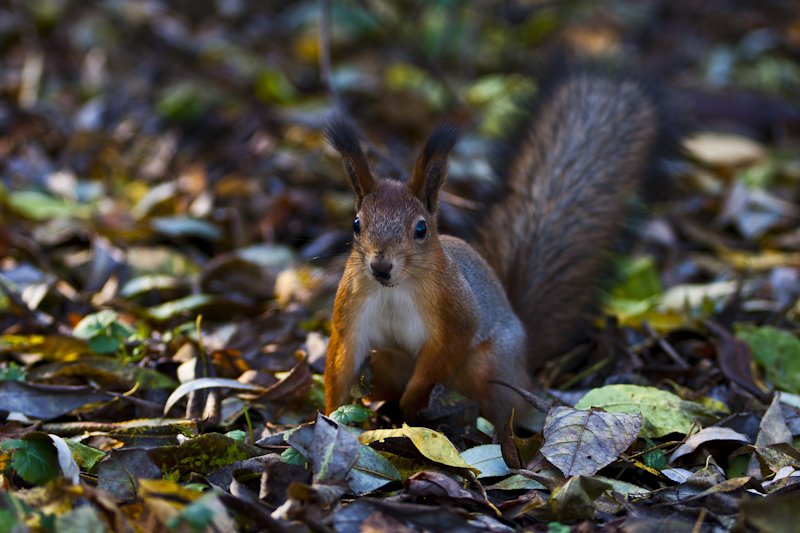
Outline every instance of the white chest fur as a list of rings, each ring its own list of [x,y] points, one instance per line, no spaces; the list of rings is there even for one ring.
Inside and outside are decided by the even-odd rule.
[[[415,358],[430,335],[415,303],[414,287],[407,284],[393,287],[382,287],[372,292],[362,307],[357,330],[360,337],[358,342],[360,346],[366,349],[394,348],[405,352]]]

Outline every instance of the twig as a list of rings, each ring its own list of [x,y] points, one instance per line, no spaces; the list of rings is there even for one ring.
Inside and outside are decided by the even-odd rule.
[[[565,391],[571,389],[576,384],[586,377],[594,374],[612,362],[611,357],[606,357],[593,365],[577,373],[572,377],[558,386],[558,390]]]
[[[659,345],[678,366],[684,369],[690,368],[690,366],[674,348],[654,330],[650,324],[643,320],[642,325],[648,335],[654,338]]]
[[[331,82],[330,29],[330,10],[328,0],[318,0],[319,14],[318,48],[319,54],[320,81],[336,108],[338,113],[345,117],[365,144],[369,152],[377,157],[385,164],[390,167],[392,172],[398,176],[404,175],[402,168],[391,158],[375,147],[360,127],[353,119]]]
[[[544,414],[548,413],[553,404],[551,404],[531,393],[513,385],[501,381],[493,380],[486,380],[490,383],[506,387],[516,392],[536,409]]]
[[[142,408],[153,410],[153,412],[159,412],[163,410],[164,405],[124,394],[108,391],[98,387],[98,390],[113,397],[112,401],[127,401]]]
[[[702,529],[702,526],[707,514],[707,510],[701,507],[699,515],[695,523],[693,528],[692,533],[700,533]]]

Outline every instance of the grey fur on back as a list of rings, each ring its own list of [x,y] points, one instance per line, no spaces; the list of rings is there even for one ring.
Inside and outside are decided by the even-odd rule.
[[[536,105],[535,115],[520,128],[511,153],[503,167],[504,193],[492,206],[479,226],[475,246],[496,272],[527,332],[531,365],[533,369],[568,348],[595,298],[597,285],[607,269],[607,252],[614,250],[623,233],[636,197],[647,187],[657,186],[658,175],[654,172],[664,146],[676,144],[668,124],[666,104],[643,82],[620,74],[574,68],[547,85]]]
[[[475,299],[475,309],[480,314],[479,327],[470,347],[474,348],[490,338],[496,359],[495,363],[497,375],[491,377],[524,390],[531,390],[532,386],[530,373],[509,371],[511,369],[523,369],[527,367],[526,361],[527,355],[525,351],[526,337],[524,326],[513,310],[499,280],[483,258],[465,241],[452,236],[440,235],[440,241],[446,254],[452,257],[470,288]],[[506,387],[494,384],[489,390],[494,399],[496,412],[491,415],[494,424],[503,424],[515,409],[515,421],[524,423],[532,414],[531,406],[517,393]]]
[[[524,333],[523,325],[512,309],[501,284],[483,258],[470,246],[464,241],[453,236],[440,235],[440,241],[444,250],[451,255],[470,288],[476,300],[476,311],[480,315],[478,332],[476,331],[473,345],[479,344],[488,338],[497,336],[501,329],[505,330],[500,338],[495,338],[495,344],[501,342],[502,346],[496,347],[512,353],[522,348]]]

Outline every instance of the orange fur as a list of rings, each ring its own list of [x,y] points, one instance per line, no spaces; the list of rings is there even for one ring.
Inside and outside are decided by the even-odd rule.
[[[350,388],[358,377],[363,361],[372,361],[376,398],[399,400],[406,419],[415,419],[437,381],[480,403],[482,414],[500,428],[514,409],[530,408],[517,394],[488,381],[498,380],[528,391],[532,387],[530,369],[567,349],[591,305],[595,284],[607,266],[607,251],[615,248],[640,190],[655,180],[679,133],[671,130],[669,118],[675,112],[644,82],[602,69],[577,68],[539,85],[538,115],[526,119],[510,142],[498,176],[505,184],[503,194],[489,205],[473,247],[461,240],[437,234],[438,193],[446,178],[448,155],[456,140],[456,130],[448,124],[436,130],[422,149],[407,183],[374,177],[354,132],[343,120],[333,121],[327,131],[328,140],[342,155],[345,170],[355,194],[354,246],[336,296],[325,374],[327,414],[350,401]]]

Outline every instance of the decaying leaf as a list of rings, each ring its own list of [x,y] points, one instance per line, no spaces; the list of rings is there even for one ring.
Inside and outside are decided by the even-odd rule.
[[[146,451],[137,449],[111,451],[100,463],[98,469],[98,487],[110,493],[119,500],[130,501],[136,498],[139,485],[137,480],[146,479],[161,479],[163,473],[154,462]]]
[[[763,498],[759,497],[751,497],[742,502],[741,509],[746,522],[760,531],[775,533],[791,533],[795,531],[800,520],[800,508],[797,504],[797,499],[795,495],[776,495]]]
[[[606,491],[612,489],[612,484],[601,479],[584,476],[576,476],[571,478],[561,487],[554,491],[547,501],[526,506],[523,511],[545,520],[569,521],[579,519],[590,519],[594,514],[594,503],[597,498]]]
[[[342,425],[318,413],[314,426],[303,426],[289,435],[287,440],[309,463],[317,481],[334,480],[344,480],[355,494],[370,492],[394,480],[399,480],[401,476],[397,469],[388,461],[376,452],[363,444]]]
[[[540,450],[550,462],[561,470],[566,478],[578,475],[591,476],[618,458],[636,439],[642,426],[642,414],[610,413],[600,409],[581,410],[567,407],[554,407],[549,411],[544,428],[544,442]]]
[[[749,443],[748,437],[729,428],[721,427],[710,427],[704,429],[693,435],[671,455],[669,462],[671,463],[681,456],[691,453],[698,447],[703,444],[710,441],[721,440],[735,441]]]
[[[46,420],[55,418],[90,403],[112,399],[111,395],[91,387],[80,387],[56,385],[43,385],[27,383],[13,380],[0,381],[0,409],[22,413],[29,416]]]

